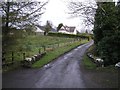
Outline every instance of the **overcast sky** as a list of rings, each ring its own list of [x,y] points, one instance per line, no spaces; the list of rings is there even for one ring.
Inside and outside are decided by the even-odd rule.
[[[46,7],[46,11],[45,14],[42,15],[41,20],[41,22],[42,20],[41,25],[45,25],[45,24],[47,20],[51,21],[53,25],[57,27],[59,23],[63,23],[64,25],[71,26],[76,26],[79,30],[84,28],[82,24],[82,18],[78,17],[80,18],[70,18],[71,15],[68,14],[69,10],[68,11],[67,4],[69,3],[66,3],[70,0],[49,0],[49,2]],[[92,2],[95,0],[78,0],[81,1],[86,2],[91,1]]]
[[[41,19],[42,19],[42,24],[45,24],[46,20],[48,20],[52,21],[53,25],[57,26],[59,23],[62,23],[66,25],[74,26],[79,23],[81,22],[77,19],[75,18],[70,18],[70,15],[68,14],[68,10],[66,2],[62,0],[49,0],[49,2],[47,6],[46,7],[46,11],[44,15],[43,15]]]
[[[81,26],[82,22],[82,18],[71,18],[71,15],[67,13],[69,12],[69,11],[67,7],[68,1],[69,0],[49,0],[49,2],[46,7],[46,11],[44,15],[42,15],[41,22],[42,20],[41,25],[44,25],[45,24],[47,20],[51,21],[53,25],[57,27],[59,23],[63,23],[65,25],[70,26],[74,26],[78,28],[79,29],[80,28],[84,28]]]

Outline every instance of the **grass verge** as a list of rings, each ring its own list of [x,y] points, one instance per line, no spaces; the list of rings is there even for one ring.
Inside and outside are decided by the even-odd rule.
[[[83,67],[85,73],[85,77],[84,77],[86,80],[89,87],[97,87],[112,88],[118,88],[119,78],[118,80],[119,73],[118,69],[113,65],[105,67],[97,67],[97,65],[85,54],[82,61]],[[85,52],[89,52],[93,54],[96,52],[94,52],[95,50],[94,46],[92,46]],[[94,83],[96,84],[93,84]]]
[[[91,61],[89,57],[85,54],[83,58],[83,62],[85,69],[91,70],[96,69],[96,64]]]
[[[105,67],[97,67],[97,65],[90,59],[92,58],[90,58],[85,54],[83,58],[83,64],[85,68],[85,69],[90,70],[101,72],[111,72],[116,73],[118,71],[117,68],[116,69],[114,65],[112,65]],[[96,46],[92,45],[86,52],[89,52],[93,54],[95,53],[95,48],[94,47]]]
[[[39,68],[52,61],[61,55],[65,53],[78,46],[81,44],[83,44],[87,42],[88,41],[83,41],[81,42],[76,42],[68,46],[63,47],[56,49],[53,51],[47,53],[43,58],[32,65],[33,68]]]

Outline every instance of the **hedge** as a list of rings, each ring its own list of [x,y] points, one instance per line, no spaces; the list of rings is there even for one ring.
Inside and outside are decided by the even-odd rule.
[[[71,34],[59,33],[55,33],[49,32],[48,35],[51,36],[63,37],[72,38],[78,38],[89,39],[91,37],[87,35],[86,36],[84,35],[77,35]]]

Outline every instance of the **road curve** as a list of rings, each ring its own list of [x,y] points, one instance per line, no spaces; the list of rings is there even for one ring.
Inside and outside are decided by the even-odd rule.
[[[90,46],[93,44],[93,41],[90,42],[86,44],[82,45],[81,45],[73,50],[60,57],[53,62],[52,62],[40,69],[23,69],[6,73],[3,74],[3,88],[86,88],[84,80],[82,76],[83,75],[80,69],[80,64],[83,56],[86,50]]]

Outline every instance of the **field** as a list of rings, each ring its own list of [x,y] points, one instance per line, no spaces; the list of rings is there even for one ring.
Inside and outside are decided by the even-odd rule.
[[[40,60],[35,63],[34,63],[32,67],[37,68],[41,67],[46,64],[52,61],[56,58],[65,53],[78,46],[81,44],[83,44],[87,42],[86,40],[81,40],[83,41],[77,41],[73,43],[68,44],[62,47],[58,48],[53,51],[47,53],[46,56],[45,56]]]
[[[4,70],[6,71],[10,69],[12,69],[20,66],[20,61],[24,60],[26,57],[30,57],[36,54],[46,52],[48,53],[41,59],[44,59],[37,62],[34,65],[33,63],[33,67],[40,67],[45,64],[49,62],[63,53],[77,46],[78,45],[82,44],[80,43],[85,43],[86,41],[86,39],[82,40],[73,38],[63,37],[51,36],[35,35],[23,35],[25,36],[20,37],[22,36],[9,36],[9,39],[3,43],[3,58],[4,58],[3,62],[5,63],[9,63],[11,62],[15,64],[8,67],[8,66],[3,67],[3,72]]]

